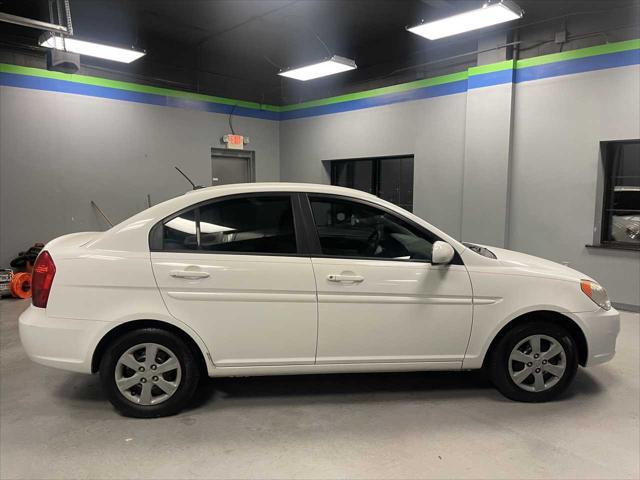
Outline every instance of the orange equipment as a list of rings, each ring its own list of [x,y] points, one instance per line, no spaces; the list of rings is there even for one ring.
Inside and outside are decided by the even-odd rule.
[[[13,278],[11,282],[11,294],[15,297],[23,299],[30,298],[32,294],[31,289],[31,273],[22,272],[20,273],[14,274]]]

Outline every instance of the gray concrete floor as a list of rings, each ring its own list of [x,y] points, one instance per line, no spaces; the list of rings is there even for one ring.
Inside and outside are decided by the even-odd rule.
[[[562,400],[547,404],[521,404],[504,400],[478,373],[425,373],[239,378],[206,381],[196,406],[175,417],[151,420],[128,419],[116,414],[101,392],[97,377],[54,370],[31,363],[22,351],[17,332],[17,316],[27,305],[26,301],[0,300],[0,478],[47,478],[497,478],[640,478],[640,392],[639,315],[624,312],[617,356],[610,364],[579,371],[573,388]]]

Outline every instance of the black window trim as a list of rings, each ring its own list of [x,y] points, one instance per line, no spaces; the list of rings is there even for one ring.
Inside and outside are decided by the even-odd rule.
[[[300,193],[284,191],[266,191],[262,192],[250,192],[226,195],[204,200],[190,205],[161,219],[149,231],[149,246],[150,252],[156,252],[190,254],[228,255],[291,257],[310,257],[310,252],[304,226],[305,222],[301,210]],[[293,222],[297,253],[240,252],[236,251],[212,251],[200,249],[198,239],[198,248],[193,250],[181,249],[165,249],[162,244],[162,229],[166,223],[188,211],[195,209],[196,229],[196,235],[199,236],[199,226],[200,208],[223,201],[231,200],[237,198],[252,198],[270,196],[276,196],[289,197],[293,214]]]
[[[374,195],[379,196],[381,179],[381,162],[387,160],[392,160],[396,159],[405,160],[409,159],[413,162],[412,177],[412,182],[415,182],[415,154],[411,153],[379,156],[369,157],[361,157],[325,160],[329,162],[329,170],[331,185],[339,186],[343,186],[338,183],[336,166],[340,164],[344,164],[356,162],[372,161],[372,166],[371,191],[366,192]],[[406,209],[413,214],[414,206],[414,196],[415,190],[412,194],[410,209]],[[348,188],[356,188],[354,187],[345,187]]]
[[[307,237],[311,237],[308,241],[309,250],[312,257],[319,258],[330,258],[356,260],[397,262],[406,263],[419,263],[433,265],[427,260],[409,259],[403,260],[399,259],[389,258],[354,256],[330,255],[323,254],[316,224],[314,219],[309,196],[323,198],[343,200],[361,204],[370,207],[381,210],[386,213],[407,223],[421,232],[436,239],[435,241],[442,241],[448,243],[440,237],[434,233],[410,219],[401,215],[385,206],[366,200],[349,196],[336,194],[310,192],[306,192],[301,195],[302,205],[306,222],[304,226],[307,232]],[[454,249],[455,253],[450,265],[464,265],[459,253]]]
[[[599,237],[597,245],[586,245],[587,247],[637,251],[640,250],[640,244],[615,240],[606,240],[609,230],[611,218],[607,213],[610,207],[611,195],[611,189],[614,188],[611,171],[612,163],[608,157],[608,146],[611,144],[637,144],[640,140],[636,139],[627,139],[625,140],[617,140],[601,141],[601,154],[603,158],[603,183],[601,203],[601,213]]]

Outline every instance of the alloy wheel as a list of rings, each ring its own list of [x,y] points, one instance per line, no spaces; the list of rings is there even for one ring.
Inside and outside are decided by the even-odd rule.
[[[508,359],[508,368],[511,379],[515,385],[524,390],[531,392],[541,392],[549,389],[558,383],[565,373],[567,365],[565,351],[561,343],[554,338],[546,335],[531,335],[520,341],[511,352]]]
[[[154,343],[143,343],[131,347],[119,357],[115,370],[115,379],[116,385],[121,394],[130,401],[140,405],[157,405],[167,400],[178,390],[182,377],[182,370],[179,360],[171,350],[164,346]]]

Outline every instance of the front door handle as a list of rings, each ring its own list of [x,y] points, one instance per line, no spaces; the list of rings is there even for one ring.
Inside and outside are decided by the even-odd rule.
[[[210,275],[209,273],[200,271],[180,270],[174,270],[170,272],[170,276],[175,278],[196,279],[208,278]]]
[[[333,282],[348,282],[359,283],[363,281],[364,277],[357,275],[335,274],[331,274],[327,276],[327,280]]]

